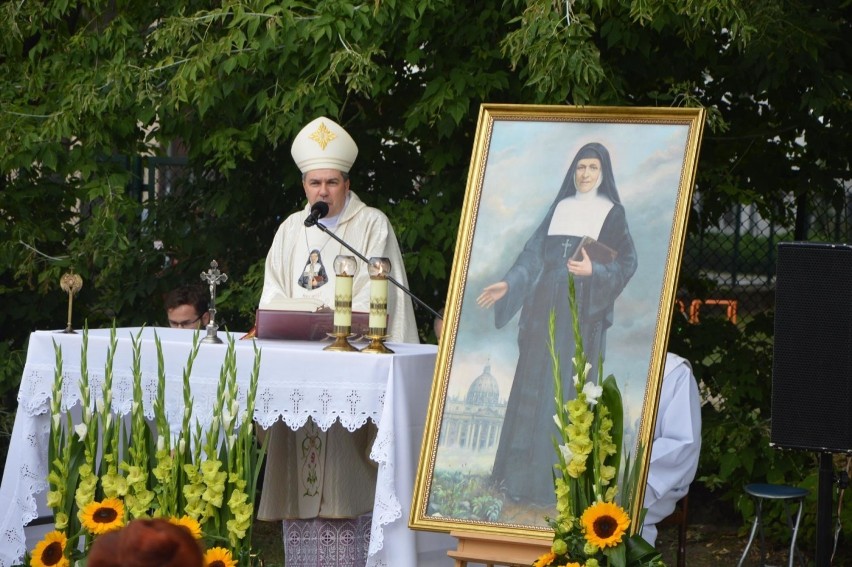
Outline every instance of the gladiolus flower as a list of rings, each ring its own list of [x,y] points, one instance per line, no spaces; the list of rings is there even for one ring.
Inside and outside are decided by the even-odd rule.
[[[84,440],[87,434],[88,429],[85,423],[78,423],[74,428],[75,432],[80,440]]]
[[[603,391],[602,387],[591,382],[586,382],[583,388],[582,393],[586,395],[586,400],[589,404],[594,406],[598,401]]]

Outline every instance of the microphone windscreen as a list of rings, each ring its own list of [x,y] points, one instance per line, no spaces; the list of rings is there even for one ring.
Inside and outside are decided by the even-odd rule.
[[[318,219],[324,218],[329,212],[329,208],[328,204],[322,201],[318,201],[312,205],[311,212],[313,214],[315,214]]]

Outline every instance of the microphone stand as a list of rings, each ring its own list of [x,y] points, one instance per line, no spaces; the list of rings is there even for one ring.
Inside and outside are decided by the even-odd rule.
[[[420,299],[404,286],[390,275],[386,275],[386,279],[392,283],[427,310],[436,318],[443,319],[441,315]],[[334,239],[367,264],[369,265],[369,260],[347,243],[331,231],[324,225],[316,221],[315,226]]]

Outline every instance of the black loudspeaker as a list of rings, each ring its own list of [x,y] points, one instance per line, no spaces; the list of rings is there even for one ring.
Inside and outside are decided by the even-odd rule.
[[[771,445],[784,448],[837,453],[852,453],[852,245],[790,242],[778,245],[771,412]]]

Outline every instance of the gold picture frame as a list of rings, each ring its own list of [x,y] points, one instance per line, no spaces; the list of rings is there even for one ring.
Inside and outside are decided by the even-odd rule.
[[[644,493],[650,451],[638,448],[651,446],[667,342],[676,296],[676,287],[705,116],[703,108],[641,108],[484,104],[480,111],[467,184],[409,524],[414,529],[550,538],[545,516],[555,517],[551,471],[556,458],[550,437],[537,433],[553,427],[553,381],[547,349],[548,321],[542,310],[548,293],[567,302],[567,269],[564,284],[555,283],[562,269],[557,253],[561,242],[566,255],[582,236],[593,236],[615,249],[616,263],[592,264],[587,284],[577,284],[581,317],[588,317],[588,356],[601,350],[604,376],[614,374],[624,399],[625,448],[640,469],[639,494],[631,515],[636,518]],[[556,205],[576,193],[614,197],[581,215]],[[598,187],[588,194],[589,181],[579,169],[600,166]],[[573,234],[561,221],[599,234]],[[508,282],[500,296],[488,287],[497,282]],[[562,366],[571,369],[570,354],[561,356]],[[557,324],[571,325],[571,321],[557,315]],[[589,305],[584,312],[582,293]]]

